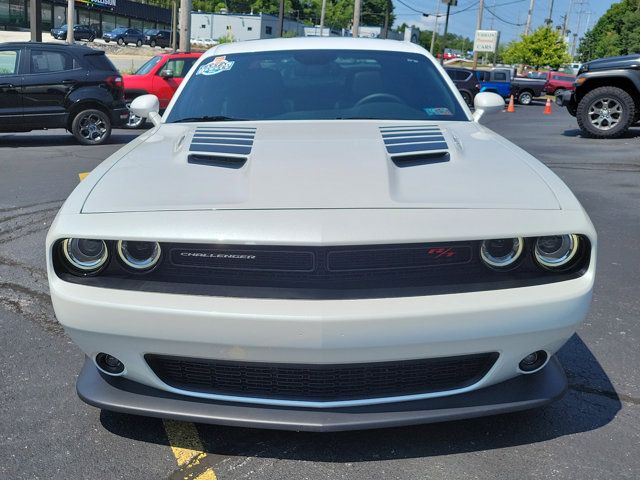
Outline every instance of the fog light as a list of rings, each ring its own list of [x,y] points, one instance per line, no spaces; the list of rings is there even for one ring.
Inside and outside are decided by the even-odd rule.
[[[529,354],[522,359],[519,364],[519,369],[523,372],[527,373],[531,373],[539,369],[546,363],[548,356],[546,352],[541,350]]]
[[[105,353],[98,353],[95,360],[97,365],[104,373],[115,376],[120,375],[124,372],[124,364],[120,360],[113,356]]]

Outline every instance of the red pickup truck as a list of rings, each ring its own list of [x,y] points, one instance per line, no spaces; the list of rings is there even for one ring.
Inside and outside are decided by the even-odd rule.
[[[174,53],[154,56],[131,75],[123,75],[125,102],[129,105],[132,100],[138,96],[146,94],[153,94],[158,97],[161,112],[167,107],[173,95],[188,72],[202,53]],[[146,120],[131,114],[126,128],[141,128]]]
[[[567,74],[551,71],[547,73],[547,81],[544,87],[544,91],[548,94],[557,96],[561,95],[565,91],[570,90],[572,91],[576,89],[574,83],[577,77]]]

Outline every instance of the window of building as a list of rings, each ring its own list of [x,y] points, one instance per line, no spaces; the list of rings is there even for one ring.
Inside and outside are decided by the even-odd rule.
[[[31,53],[31,73],[36,73],[40,74],[45,73],[53,73],[68,70],[72,70],[74,67],[74,62],[73,57],[63,52],[43,50],[33,50]]]
[[[66,23],[66,7],[58,5],[54,5],[53,14],[53,28],[57,28],[61,26]]]
[[[271,35],[272,33],[272,27],[270,26],[266,26],[265,28],[265,32],[267,35]]]
[[[114,15],[110,14],[103,14],[102,17],[102,29],[103,33],[110,32],[114,29],[116,28],[115,17]]]
[[[18,61],[18,50],[4,50],[0,52],[0,75],[13,75],[17,73]]]

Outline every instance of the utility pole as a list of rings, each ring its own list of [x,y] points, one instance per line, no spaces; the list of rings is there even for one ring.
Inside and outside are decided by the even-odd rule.
[[[184,53],[190,52],[191,48],[191,44],[190,40],[191,36],[191,20],[192,0],[180,0],[180,51]]]
[[[554,0],[549,0],[549,12],[548,17],[545,22],[548,25],[552,25],[553,21],[553,14]]]
[[[355,39],[356,38],[358,37],[360,21],[361,11],[361,0],[354,0],[354,13],[352,31],[352,35]]]
[[[172,35],[171,42],[173,53],[176,53],[178,48],[177,39],[178,34],[177,27],[177,0],[173,0],[172,5]]]
[[[277,31],[278,37],[282,37],[284,32],[284,16],[285,4],[285,0],[280,0],[279,3],[278,23],[277,27]]]
[[[385,8],[384,23],[383,27],[382,36],[383,39],[387,39],[388,35],[389,21],[389,14],[390,6],[389,4],[391,0],[387,0],[385,4]]]
[[[34,42],[42,42],[42,14],[41,16],[42,8],[42,0],[30,0],[29,7],[30,5],[30,40]]]
[[[531,26],[533,12],[535,4],[535,0],[530,0],[530,4],[528,12],[527,18],[524,35],[526,36],[529,35],[530,30]]]
[[[481,30],[482,30],[482,25],[484,6],[484,0],[480,0],[479,3],[479,7],[478,14],[477,18],[476,31]],[[478,54],[474,49],[473,58],[473,64],[472,68],[475,70],[477,68],[478,58]],[[474,37],[475,39],[475,34]]]
[[[447,4],[446,16],[445,25],[443,36],[443,45],[441,61],[441,65],[445,64],[444,63],[444,54],[446,45],[446,41],[448,30],[449,19],[450,15],[450,11],[452,0],[449,0]],[[480,0],[481,5],[483,1],[484,0]]]
[[[440,6],[441,0],[436,0],[436,7],[435,22],[432,34],[431,42],[430,47],[430,52],[433,56],[435,46],[436,36],[437,38],[438,22],[440,10]]]
[[[74,43],[74,36],[75,14],[75,0],[68,0],[67,7],[67,40],[66,38],[67,43],[72,44]]]
[[[564,39],[567,33],[570,15],[571,15],[571,11],[573,6],[574,0],[570,0],[569,7],[567,14],[564,16],[564,20],[561,34],[563,39]]]
[[[326,0],[322,0],[321,12],[320,25],[320,36],[323,36],[323,31],[325,19],[326,9]]]

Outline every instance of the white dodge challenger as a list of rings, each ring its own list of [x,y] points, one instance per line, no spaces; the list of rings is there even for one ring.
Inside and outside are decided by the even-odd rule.
[[[200,58],[160,119],[157,99],[149,94],[133,101],[132,112],[150,119],[155,126],[104,161],[70,195],[51,226],[46,244],[50,291],[57,318],[87,357],[77,382],[78,395],[87,403],[109,410],[202,422],[270,428],[325,431],[413,424],[486,415],[541,406],[562,396],[568,383],[555,353],[572,336],[589,309],[595,272],[596,233],[585,211],[562,181],[530,155],[478,123],[481,114],[503,109],[503,100],[490,92],[477,95],[473,115],[443,70],[425,50],[411,43],[367,39],[323,38],[255,41],[218,45]]]

